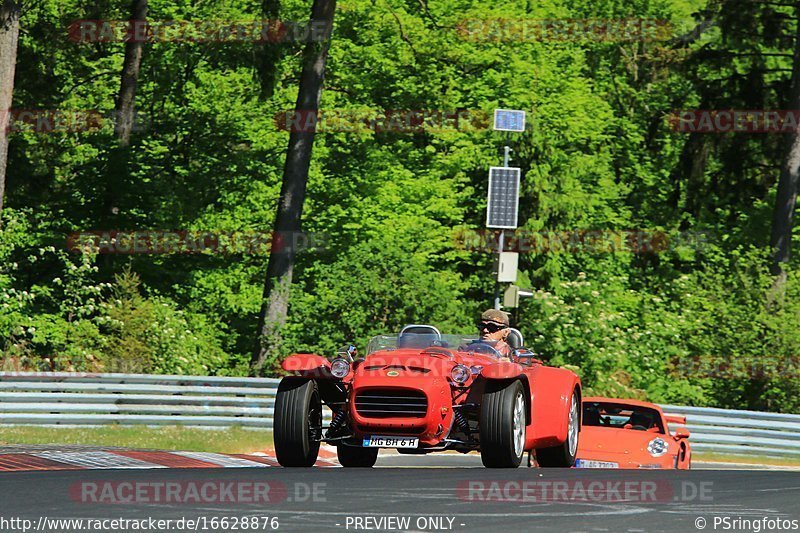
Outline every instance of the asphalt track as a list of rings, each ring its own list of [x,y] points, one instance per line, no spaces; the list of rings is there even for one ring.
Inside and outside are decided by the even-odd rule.
[[[599,531],[698,531],[696,520],[705,519],[706,531],[723,531],[723,523],[714,528],[714,518],[800,520],[800,472],[715,470],[669,471],[561,470],[529,468],[494,470],[481,468],[478,457],[421,457],[383,456],[375,469],[316,468],[306,469],[261,468],[10,472],[0,474],[0,517],[26,518],[35,521],[41,518],[117,518],[278,517],[279,531]],[[155,484],[167,481],[191,484],[257,481],[287,488],[284,499],[267,503],[159,502],[97,503],[80,501],[74,488],[81,483],[121,483]],[[576,499],[575,487],[588,488],[593,481],[604,490],[591,492],[591,497]],[[553,489],[555,481],[568,488],[556,497],[542,498],[542,487]],[[409,526],[402,527],[381,520],[390,517],[407,518]],[[615,491],[626,483],[635,488],[620,500]],[[648,485],[659,487],[645,498],[635,490]],[[517,488],[533,484],[536,490],[523,493]],[[755,531],[753,527],[727,530]]]

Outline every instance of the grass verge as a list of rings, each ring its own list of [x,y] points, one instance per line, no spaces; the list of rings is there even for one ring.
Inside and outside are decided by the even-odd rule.
[[[29,444],[37,444],[84,445],[184,451],[195,451],[225,453],[249,453],[257,451],[263,451],[272,447],[272,432],[265,430],[249,430],[238,428],[211,430],[175,426],[155,427],[107,426],[95,428],[58,428],[17,426],[0,428],[0,445]]]

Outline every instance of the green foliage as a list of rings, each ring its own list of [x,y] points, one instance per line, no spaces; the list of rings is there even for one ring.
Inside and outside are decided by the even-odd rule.
[[[140,292],[140,281],[139,276],[127,270],[116,276],[112,297],[105,305],[104,337],[108,344],[102,360],[103,367],[131,371],[171,374],[195,374],[204,375],[216,372],[228,364],[228,357],[221,348],[219,339],[215,338],[204,317],[176,309],[174,303],[163,297],[144,298]]]
[[[675,109],[781,108],[788,84],[785,34],[788,8],[767,3],[676,0],[510,2],[498,5],[470,0],[423,2],[347,0],[339,4],[321,106],[340,113],[368,110],[466,111],[477,118],[500,106],[527,110],[530,128],[522,135],[502,135],[480,126],[403,131],[320,132],[316,137],[302,227],[316,247],[299,254],[281,354],[310,350],[328,353],[349,341],[363,347],[371,335],[397,330],[407,322],[429,322],[451,332],[469,332],[477,313],[492,301],[491,254],[458,248],[455,232],[483,228],[488,166],[500,164],[504,142],[513,146],[512,163],[523,168],[520,224],[529,231],[652,230],[676,238],[680,232],[709,232],[707,243],[690,242],[655,253],[535,250],[521,255],[521,280],[534,294],[517,313],[517,323],[535,349],[553,363],[577,369],[591,394],[645,398],[661,402],[798,411],[799,274],[793,269],[782,293],[774,291],[765,256],[781,140],[779,135],[688,135],[671,131],[667,118]],[[15,132],[11,139],[6,208],[0,223],[0,348],[9,364],[28,368],[242,375],[248,372],[267,261],[266,253],[86,256],[64,249],[70,232],[100,229],[179,229],[218,232],[270,232],[274,220],[289,135],[273,119],[295,105],[301,44],[159,42],[146,45],[136,101],[140,115],[126,166],[120,163],[111,119],[98,130],[79,132]],[[113,111],[123,57],[123,43],[74,44],[63,31],[74,19],[127,19],[121,3],[48,0],[33,3],[23,16],[14,108]],[[617,41],[592,38],[504,40],[464,35],[465,20],[666,19],[675,26],[666,39]],[[151,19],[260,20],[263,2],[149,0]],[[277,17],[286,21],[307,20],[310,2],[282,1]],[[709,16],[715,23],[693,41],[675,41]],[[103,211],[111,196],[119,212],[113,218]]]
[[[146,298],[141,295],[139,276],[128,269],[115,276],[114,283],[96,282],[99,267],[94,265],[96,257],[86,254],[72,254],[49,245],[24,259],[27,271],[39,265],[52,276],[46,283],[26,284],[26,280],[4,276],[1,331],[6,340],[1,351],[5,368],[19,370],[144,372],[186,374],[204,374],[224,372],[233,366],[233,361],[222,349],[218,331],[210,328],[205,317],[177,309],[175,303],[165,297]],[[14,236],[20,237],[26,222],[10,209],[6,214],[3,248],[7,256],[14,256]]]
[[[354,342],[363,347],[371,336],[400,330],[407,323],[434,323],[446,331],[463,330],[474,321],[475,307],[460,299],[465,286],[456,274],[434,268],[430,250],[425,249],[430,242],[421,243],[413,240],[404,232],[398,232],[395,240],[372,240],[355,245],[348,253],[332,264],[318,267],[313,272],[313,281],[304,292],[294,295],[290,312],[291,321],[287,327],[285,342],[294,350],[304,350],[334,353],[335,349],[349,342]]]
[[[778,411],[797,411],[800,407],[797,394],[800,377],[798,361],[800,333],[785,325],[796,320],[799,312],[797,296],[800,280],[795,273],[788,279],[784,297],[774,295],[765,252],[754,248],[739,248],[725,252],[710,246],[704,257],[703,267],[687,274],[663,271],[660,279],[642,279],[638,290],[632,290],[629,278],[605,272],[595,276],[579,273],[575,281],[564,282],[552,291],[538,290],[524,308],[521,316],[522,328],[530,343],[555,364],[568,365],[581,375],[588,393],[605,396],[643,398],[662,403],[740,407]]]

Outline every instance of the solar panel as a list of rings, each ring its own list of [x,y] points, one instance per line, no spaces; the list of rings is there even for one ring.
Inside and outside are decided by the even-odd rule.
[[[518,208],[520,176],[520,169],[513,167],[490,167],[489,184],[486,227],[491,228],[513,229],[517,227],[518,217]]]
[[[514,110],[496,109],[494,113],[494,130],[500,131],[521,132],[525,131],[526,115],[525,111]]]

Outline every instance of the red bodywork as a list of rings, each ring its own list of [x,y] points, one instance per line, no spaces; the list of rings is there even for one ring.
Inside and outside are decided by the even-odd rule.
[[[665,415],[660,407],[652,403],[634,400],[597,397],[588,397],[583,399],[583,422],[578,449],[578,462],[576,466],[607,468],[622,468],[687,469],[691,468],[691,448],[688,438],[689,434],[685,427],[678,428],[675,435],[670,434],[668,424],[686,425],[685,417],[673,415]],[[630,423],[621,427],[608,427],[600,425],[586,425],[590,418],[586,409],[593,404],[616,406],[654,415],[653,424],[645,430],[635,429]],[[660,438],[667,443],[667,452],[659,457],[654,457],[648,450],[648,444],[656,438]]]
[[[369,435],[390,435],[419,437],[420,452],[446,448],[466,452],[479,449],[479,444],[474,437],[475,431],[462,432],[453,412],[458,408],[473,430],[477,423],[483,391],[489,380],[505,381],[520,380],[527,393],[525,450],[559,445],[567,439],[567,423],[571,399],[575,391],[580,399],[581,387],[579,377],[569,370],[545,366],[538,359],[519,359],[515,362],[503,361],[493,356],[437,347],[421,349],[402,348],[377,351],[356,362],[348,375],[341,379],[330,375],[330,364],[325,358],[310,354],[293,354],[282,362],[283,369],[296,375],[313,378],[318,382],[323,402],[335,410],[338,405],[346,405],[350,433],[355,441]],[[418,398],[418,412],[398,412],[396,416],[375,416],[365,410],[357,399],[370,396],[381,397],[393,394]],[[451,376],[452,369],[460,364],[473,369],[465,384],[456,383]]]

